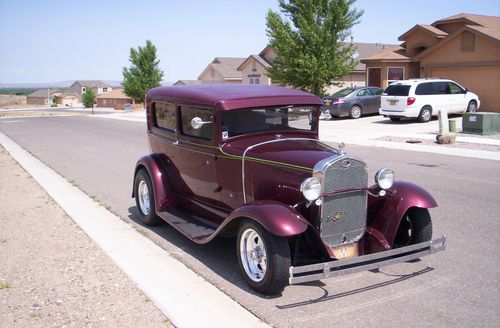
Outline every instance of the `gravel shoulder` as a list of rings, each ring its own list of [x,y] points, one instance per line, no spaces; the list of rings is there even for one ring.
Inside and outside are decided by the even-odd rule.
[[[0,209],[0,326],[5,327],[172,327],[168,320],[127,277],[85,234],[40,187],[10,156],[4,149],[0,146],[0,198],[2,202]]]

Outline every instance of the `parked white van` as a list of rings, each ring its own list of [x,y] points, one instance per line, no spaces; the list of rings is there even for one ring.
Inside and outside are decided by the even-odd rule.
[[[397,81],[389,85],[382,94],[381,99],[381,107],[378,112],[385,117],[389,117],[393,121],[398,121],[404,117],[417,118],[421,122],[428,122],[432,116],[437,116],[439,110],[447,110],[448,113],[455,113],[474,112],[480,107],[480,102],[477,95],[451,80],[431,78],[415,79]]]

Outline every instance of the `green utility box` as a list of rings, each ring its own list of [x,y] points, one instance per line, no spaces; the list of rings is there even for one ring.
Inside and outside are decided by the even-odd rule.
[[[462,124],[462,132],[465,133],[478,134],[485,135],[492,134],[500,132],[500,113],[494,113],[483,112],[479,113],[465,113],[463,117]]]

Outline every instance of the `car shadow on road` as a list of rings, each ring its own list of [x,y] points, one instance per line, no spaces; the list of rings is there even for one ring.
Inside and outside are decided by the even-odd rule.
[[[315,299],[303,301],[282,305],[275,305],[279,309],[284,310],[307,305],[329,301],[365,292],[401,282],[409,279],[431,272],[435,268],[427,267],[423,269],[409,274],[401,275],[392,275],[384,273],[377,271],[372,271],[374,272],[384,274],[384,275],[396,277],[396,278],[386,281],[368,286],[347,291],[332,295],[329,295],[329,291],[322,286],[314,282],[314,285],[323,290],[323,295]]]
[[[209,269],[205,270],[192,264],[192,261],[182,259],[182,263],[213,284],[216,283],[208,277],[211,271],[228,282],[249,293],[261,297],[269,298],[268,296],[257,293],[247,285],[241,274],[236,253],[236,238],[217,237],[208,243],[200,245],[190,240],[166,223],[158,226],[146,226],[140,221],[136,206],[128,208],[129,213],[128,218],[143,229],[153,232],[145,234],[149,239],[162,248],[166,250],[166,243],[170,243],[178,248],[189,257],[193,257]],[[185,258],[185,255],[180,256]]]

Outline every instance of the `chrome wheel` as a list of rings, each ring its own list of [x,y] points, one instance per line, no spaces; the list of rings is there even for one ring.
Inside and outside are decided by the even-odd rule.
[[[255,230],[248,228],[242,234],[240,240],[240,256],[242,264],[246,274],[252,281],[259,282],[264,278],[267,270],[267,257],[265,244],[262,238]]]
[[[351,113],[350,114],[351,118],[356,119],[360,118],[362,113],[361,112],[361,107],[357,106],[353,106],[351,109]]]
[[[430,108],[428,107],[424,107],[421,111],[419,117],[419,121],[422,122],[426,122],[430,121],[430,120],[432,116],[432,112]]]
[[[150,210],[150,195],[148,186],[144,180],[139,181],[138,192],[138,197],[140,208],[143,214],[147,216],[149,214]]]
[[[471,113],[475,113],[477,110],[477,105],[475,101],[470,101],[467,108],[467,112]]]

